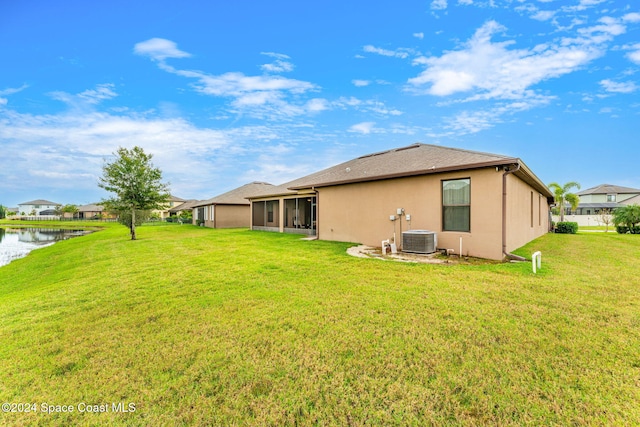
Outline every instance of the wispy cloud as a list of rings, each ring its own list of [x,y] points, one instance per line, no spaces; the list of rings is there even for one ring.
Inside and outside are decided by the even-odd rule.
[[[157,62],[159,68],[167,72],[195,80],[192,86],[197,92],[210,96],[221,97],[230,99],[231,112],[247,114],[257,118],[272,118],[297,116],[305,113],[321,111],[317,102],[307,104],[307,100],[300,98],[309,93],[319,91],[318,86],[309,82],[275,75],[273,73],[284,72],[293,70],[294,66],[289,60],[289,56],[283,54],[271,52],[262,52],[262,54],[274,58],[274,62],[260,66],[267,74],[252,76],[246,75],[241,72],[229,72],[218,75],[212,75],[202,71],[181,69],[167,64],[165,58],[174,58],[187,57],[191,55],[178,49],[176,43],[169,40],[155,38],[144,42],[137,43],[134,48],[135,53],[148,56]]]
[[[530,89],[540,82],[574,72],[606,52],[606,44],[627,30],[621,21],[613,18],[602,17],[596,25],[578,29],[576,38],[563,38],[551,43],[541,44],[529,49],[511,49],[515,41],[492,42],[493,36],[505,32],[507,28],[494,21],[488,21],[476,31],[472,38],[459,49],[447,52],[440,56],[418,58],[413,62],[427,67],[416,77],[409,79],[409,89],[414,91],[442,97],[466,93],[472,93],[468,100],[487,99],[521,99],[536,94]]]
[[[448,4],[447,5],[447,0],[433,0],[430,6],[432,10],[443,10],[447,8]]]
[[[416,32],[418,33],[413,33],[413,37],[417,38],[421,40],[424,39],[424,33],[422,32]]]
[[[106,84],[99,84],[93,89],[89,89],[77,94],[71,94],[61,91],[50,92],[49,94],[52,98],[65,103],[71,107],[80,109],[91,105],[95,105],[105,100],[111,99],[117,96],[117,93],[113,90],[115,85],[108,83]]]
[[[403,114],[403,112],[397,109],[387,107],[384,102],[376,100],[362,100],[355,97],[341,97],[331,103],[332,108],[345,109],[353,109],[353,110],[368,114],[375,114],[379,116],[398,116]]]
[[[372,45],[367,45],[363,47],[363,51],[389,57],[394,57],[398,58],[405,59],[409,57],[409,53],[407,49],[402,49],[402,48],[394,50],[390,50],[376,47]]]
[[[12,95],[16,93],[20,92],[28,87],[28,85],[24,84],[21,87],[17,88],[8,88],[1,90],[0,91],[0,106],[5,105],[8,103],[8,99],[4,96]]]
[[[630,93],[634,92],[638,90],[638,86],[633,82],[617,82],[607,79],[606,79],[599,82],[602,87],[603,87],[605,91],[615,93]]]
[[[290,57],[286,55],[272,52],[263,52],[260,54],[275,58],[274,62],[267,64],[263,64],[261,67],[262,70],[269,73],[276,73],[289,72],[294,69],[294,65],[289,61]]]

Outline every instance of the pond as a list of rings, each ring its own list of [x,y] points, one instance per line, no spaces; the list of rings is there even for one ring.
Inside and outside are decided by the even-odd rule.
[[[0,227],[0,267],[5,265],[16,259],[24,257],[33,250],[51,245],[58,241],[87,234],[92,231],[49,228],[40,228],[26,227],[24,228]]]

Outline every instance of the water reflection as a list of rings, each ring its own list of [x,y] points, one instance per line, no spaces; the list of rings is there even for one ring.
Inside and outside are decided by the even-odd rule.
[[[6,228],[0,227],[0,266],[5,265],[14,260],[25,256],[32,250],[51,245],[58,241],[90,233],[88,231],[80,230],[68,230],[52,228],[35,228],[31,227],[25,228]]]

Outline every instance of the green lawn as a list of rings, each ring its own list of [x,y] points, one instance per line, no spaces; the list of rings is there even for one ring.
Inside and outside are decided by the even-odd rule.
[[[349,257],[344,243],[300,240],[300,236],[243,230],[215,230],[191,226],[140,226],[138,241],[130,241],[126,227],[109,224],[103,231],[61,242],[0,268],[0,402],[36,403],[36,413],[0,413],[0,425],[470,425],[640,425],[640,236],[597,233],[543,236],[515,253],[529,257],[536,250],[542,251],[542,270],[533,276],[530,263],[419,265]],[[73,405],[74,413],[43,414],[43,405]],[[115,413],[112,403],[134,404],[135,412]],[[87,405],[105,405],[108,413],[78,412]]]

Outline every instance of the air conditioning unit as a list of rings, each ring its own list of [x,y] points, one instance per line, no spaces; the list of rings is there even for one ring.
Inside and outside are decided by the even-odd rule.
[[[409,230],[402,233],[402,251],[407,252],[419,253],[426,254],[436,252],[437,240],[437,236],[435,232],[427,230]]]

